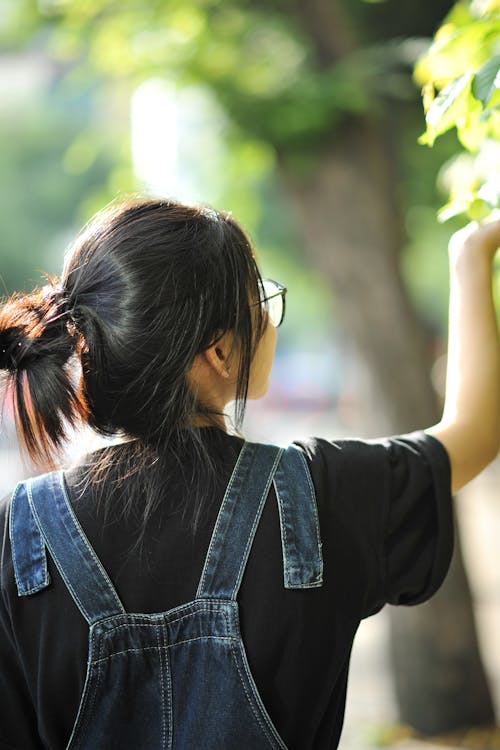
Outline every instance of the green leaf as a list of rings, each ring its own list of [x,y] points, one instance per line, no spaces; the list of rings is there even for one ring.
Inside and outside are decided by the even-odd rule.
[[[451,201],[440,209],[437,217],[439,222],[443,223],[452,218],[462,215],[466,216],[470,220],[477,221],[481,221],[491,214],[492,209],[492,205],[475,193],[468,193]]]
[[[490,204],[478,197],[476,197],[469,205],[467,209],[466,213],[469,219],[473,221],[481,221],[491,214],[492,208]]]
[[[467,99],[470,91],[471,72],[468,71],[461,76],[453,81],[441,91],[431,105],[426,115],[427,130],[424,136],[418,140],[422,143],[426,143],[432,145],[436,137],[442,134],[456,124],[457,115],[461,113],[462,106]]]
[[[416,81],[421,85],[430,80],[434,81],[440,89],[444,84],[457,78],[467,70],[477,70],[490,59],[497,46],[500,35],[500,19],[488,20],[473,21],[462,27],[457,27],[453,24],[446,24],[439,29],[432,44],[427,53],[418,61],[414,72]]]
[[[476,20],[476,15],[472,11],[470,3],[465,2],[456,2],[455,4],[448,13],[443,21],[442,26],[448,25],[452,25],[457,28],[463,27],[468,25]]]
[[[487,105],[493,95],[500,87],[500,55],[496,55],[483,65],[476,73],[472,82],[472,93],[477,100],[481,101],[484,107]]]
[[[457,133],[460,141],[465,148],[470,151],[477,151],[480,147],[487,135],[489,126],[487,121],[482,121],[481,116],[483,111],[481,103],[473,97],[472,93],[469,89],[463,108],[456,120]]]
[[[437,218],[440,223],[444,223],[450,219],[465,213],[467,210],[470,202],[467,198],[461,197],[447,203],[438,211]]]

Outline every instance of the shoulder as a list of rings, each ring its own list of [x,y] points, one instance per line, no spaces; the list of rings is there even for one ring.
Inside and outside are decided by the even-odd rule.
[[[354,437],[331,440],[320,437],[310,437],[293,441],[293,444],[299,447],[310,461],[315,461],[322,458],[335,456],[339,458],[341,454],[360,458],[379,455],[387,451],[394,452],[403,449],[415,454],[421,454],[432,456],[447,457],[446,450],[439,440],[423,430],[419,430],[410,433],[374,438],[360,438]]]
[[[370,533],[382,538],[396,514],[404,516],[424,503],[437,510],[439,515],[450,515],[448,510],[451,494],[451,481],[450,464],[446,451],[439,441],[422,431],[369,440],[351,438],[334,441],[316,437],[293,442],[304,453],[315,489],[318,509],[324,523],[336,524],[340,523],[353,530],[354,535]]]
[[[367,476],[371,479],[377,476],[381,478],[389,472],[403,468],[413,468],[418,471],[419,466],[423,472],[430,472],[446,479],[446,475],[450,473],[450,466],[448,454],[440,441],[423,431],[416,431],[411,433],[373,439],[364,439],[350,438],[332,441],[318,436],[292,442],[301,450],[307,461],[312,474],[318,479],[322,477],[339,478],[346,475],[362,483]]]

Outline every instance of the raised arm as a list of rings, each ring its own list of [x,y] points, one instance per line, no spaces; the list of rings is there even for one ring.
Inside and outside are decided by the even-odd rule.
[[[450,296],[448,354],[445,405],[441,422],[425,431],[441,440],[450,457],[452,478],[452,491],[455,492],[473,478],[496,457],[500,447],[500,343],[492,293],[492,278],[493,260],[500,243],[500,220],[457,232],[451,239],[449,247],[450,267]]]

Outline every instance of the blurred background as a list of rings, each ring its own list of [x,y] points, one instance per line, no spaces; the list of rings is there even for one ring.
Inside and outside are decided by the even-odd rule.
[[[452,129],[430,149],[416,141],[426,128],[420,90],[414,79],[414,67],[449,12],[465,11],[470,3],[398,0],[142,0],[0,0],[0,278],[4,295],[42,283],[40,272],[60,273],[65,249],[91,215],[116,197],[138,191],[206,203],[232,211],[252,235],[263,274],[287,286],[287,318],[281,329],[269,394],[262,400],[248,405],[246,437],[284,444],[309,435],[374,437],[425,428],[439,420],[444,380],[448,290],[447,241],[460,219],[438,224],[436,213],[447,197],[463,148]],[[428,737],[466,728],[461,747],[500,747],[472,730],[493,725],[500,714],[500,555],[496,540],[500,531],[499,467],[496,461],[456,499],[459,535],[449,579],[435,598],[417,609],[389,608],[362,624],[354,650],[343,747],[357,750],[409,736]],[[32,470],[19,455],[10,415],[4,410],[0,439],[0,490],[3,495]],[[499,165],[499,147],[492,141],[487,162]]]

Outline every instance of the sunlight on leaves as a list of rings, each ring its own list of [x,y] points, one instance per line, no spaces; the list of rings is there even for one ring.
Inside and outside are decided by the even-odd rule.
[[[500,160],[493,146],[500,137],[500,0],[476,1],[469,3],[457,2],[440,28],[427,52],[416,64],[414,73],[416,81],[421,84],[427,130],[419,139],[420,143],[432,146],[436,138],[455,127],[461,147],[476,155],[468,158],[466,171],[462,168],[466,162],[459,160],[445,168],[449,200],[439,213],[441,222],[460,215],[479,221],[499,206],[499,181],[496,175],[500,167]]]
[[[475,98],[481,101],[484,107],[488,104],[494,94],[500,87],[500,55],[497,55],[486,62],[475,74],[472,88],[472,92]]]

